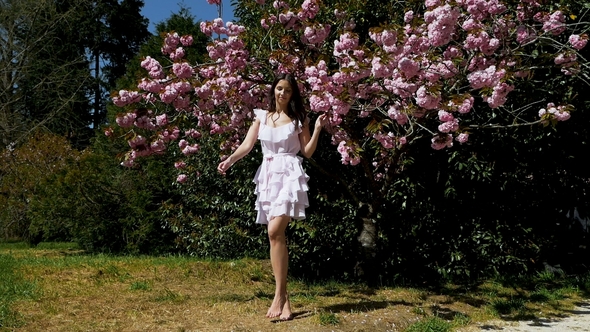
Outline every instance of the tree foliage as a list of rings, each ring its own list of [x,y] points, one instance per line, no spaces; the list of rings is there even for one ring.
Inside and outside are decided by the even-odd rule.
[[[29,134],[37,128],[47,128],[57,133],[73,136],[80,135],[89,124],[87,95],[90,79],[87,60],[83,52],[72,40],[76,28],[71,24],[77,14],[74,6],[59,6],[55,1],[39,1],[19,0],[0,2],[0,72],[2,77],[0,91],[1,104],[0,117],[0,135],[3,146],[21,143],[27,139]]]
[[[586,108],[589,100],[581,94],[588,84],[586,3],[573,1],[555,3],[532,1],[444,1],[406,2],[386,1],[376,2],[300,1],[239,1],[236,12],[245,25],[225,24],[219,19],[201,24],[202,30],[215,38],[208,48],[211,62],[193,63],[184,59],[184,49],[191,46],[190,37],[169,33],[162,49],[172,64],[148,57],[141,64],[147,73],[136,91],[121,90],[113,99],[123,112],[116,119],[131,147],[123,163],[133,167],[139,157],[163,153],[172,146],[171,155],[186,155],[186,167],[180,168],[179,182],[194,183],[186,177],[195,174],[199,166],[198,152],[214,134],[221,134],[224,154],[237,147],[251,120],[253,107],[264,107],[267,85],[276,72],[294,71],[300,78],[313,115],[326,112],[331,116],[330,137],[310,163],[317,180],[314,196],[320,204],[305,224],[295,223],[291,225],[296,267],[311,257],[336,258],[336,265],[349,274],[394,277],[396,273],[420,277],[434,275],[476,277],[502,271],[521,272],[547,258],[547,248],[557,245],[557,238],[548,236],[547,229],[558,230],[567,208],[550,197],[557,192],[567,193],[583,204],[584,190],[568,191],[588,174],[566,170],[560,182],[550,180],[548,165],[565,166],[553,160],[544,160],[538,153],[550,145],[571,144],[570,137],[555,134],[553,126]],[[576,127],[576,136],[586,140],[586,131]],[[335,246],[333,234],[338,234],[344,239]],[[337,154],[328,150],[330,143],[337,147]],[[546,161],[542,168],[530,160]],[[318,271],[323,267],[318,261],[312,259]],[[570,150],[575,160],[581,151]],[[233,196],[225,204],[238,204]],[[547,183],[537,183],[535,179],[547,179]],[[350,164],[348,169],[334,163]]]

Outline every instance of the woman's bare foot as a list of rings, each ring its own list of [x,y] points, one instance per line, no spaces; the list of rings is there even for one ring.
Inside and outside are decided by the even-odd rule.
[[[281,316],[284,305],[287,301],[284,297],[279,297],[275,296],[271,305],[267,312],[266,317],[269,318],[273,318]]]
[[[290,302],[288,296],[287,296],[286,300],[282,308],[282,312],[280,316],[280,319],[285,321],[287,320],[291,320],[293,319],[293,315],[291,309]]]

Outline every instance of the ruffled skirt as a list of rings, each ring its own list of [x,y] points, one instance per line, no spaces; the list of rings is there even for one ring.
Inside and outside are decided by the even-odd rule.
[[[256,209],[258,212],[256,222],[262,224],[268,224],[273,217],[284,215],[290,216],[293,219],[300,220],[305,218],[305,208],[309,206],[307,191],[308,187],[307,182],[309,178],[302,168],[302,158],[292,154],[274,154],[265,157],[255,176],[253,181],[256,185],[255,192],[257,196],[256,205]]]

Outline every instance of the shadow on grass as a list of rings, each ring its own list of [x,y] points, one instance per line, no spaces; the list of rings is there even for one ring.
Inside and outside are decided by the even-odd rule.
[[[581,310],[563,310],[569,314],[574,315],[590,315],[590,302],[576,302],[574,303],[577,308],[581,308]]]
[[[313,316],[313,313],[310,311],[300,311],[296,312],[293,312],[292,315],[292,319],[288,320],[278,319],[274,319],[269,322],[273,323],[287,323],[291,320],[294,320],[307,318]]]
[[[246,302],[250,301],[254,299],[254,296],[250,296],[241,294],[219,294],[221,295],[216,295],[209,298],[210,299],[215,301],[213,302],[235,302],[237,303]]]
[[[327,312],[367,312],[386,308],[389,306],[402,305],[412,307],[414,304],[404,301],[372,301],[366,300],[362,301],[354,300],[354,302],[337,304],[325,306],[321,308]]]

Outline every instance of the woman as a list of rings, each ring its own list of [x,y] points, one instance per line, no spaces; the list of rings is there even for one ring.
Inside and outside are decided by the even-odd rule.
[[[313,135],[310,134],[309,123],[296,80],[291,74],[281,74],[274,81],[269,92],[269,110],[254,109],[256,117],[241,145],[224,161],[219,164],[218,170],[222,175],[236,162],[248,154],[259,138],[262,145],[263,161],[254,178],[256,185],[256,209],[258,213],[256,223],[266,224],[270,243],[270,258],[276,284],[274,299],[265,317],[272,318],[278,317],[282,320],[291,320],[293,317],[287,292],[288,255],[285,232],[290,219],[300,220],[305,218],[305,209],[308,205],[307,184],[308,177],[301,166],[301,158],[296,155],[300,152],[305,158],[310,158],[316,149],[320,132],[327,121],[326,114],[320,115],[315,123]]]

